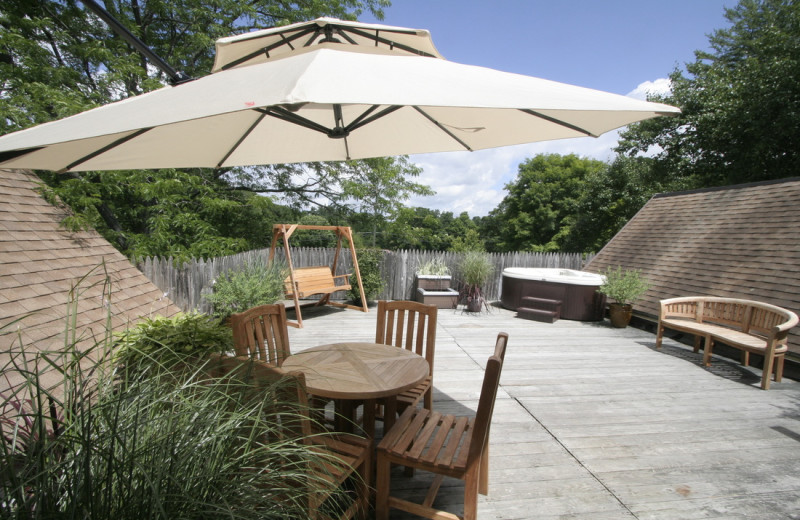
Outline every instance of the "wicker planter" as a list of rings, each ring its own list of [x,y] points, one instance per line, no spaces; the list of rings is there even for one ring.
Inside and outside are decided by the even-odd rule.
[[[626,328],[631,320],[632,314],[632,305],[628,304],[610,303],[609,306],[609,316],[612,327],[619,328]]]

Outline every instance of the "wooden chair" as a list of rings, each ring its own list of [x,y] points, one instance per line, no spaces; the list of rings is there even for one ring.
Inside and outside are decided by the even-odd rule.
[[[231,325],[233,330],[234,348],[237,356],[242,356],[254,358],[279,367],[285,358],[291,355],[289,340],[285,307],[283,303],[258,306],[231,316]]]
[[[434,358],[438,308],[434,305],[429,305],[411,301],[390,301],[380,300],[378,304],[378,311],[375,342],[400,347],[413,352],[425,358],[429,366],[429,374],[426,379],[414,388],[404,392],[397,397],[397,409],[400,414],[408,407],[414,407],[422,400],[426,410],[432,410],[432,383],[434,368]]]
[[[278,433],[283,443],[294,440],[303,444],[316,456],[309,459],[309,468],[298,473],[297,485],[307,486],[309,519],[328,519],[330,512],[342,513],[336,519],[365,518],[369,508],[370,487],[372,471],[372,442],[356,435],[322,433],[312,427],[304,375],[300,372],[287,372],[266,362],[245,356],[232,357],[223,355],[215,355],[211,357],[209,373],[215,377],[233,377],[250,385],[260,395],[270,395],[276,397],[275,402],[265,404],[264,411],[276,413],[276,426],[272,434]],[[328,506],[325,502],[340,493],[352,497],[352,502],[343,506]],[[264,387],[273,385],[273,392],[264,392]]]
[[[500,333],[497,338],[494,354],[488,359],[476,416],[472,418],[445,415],[425,409],[408,408],[380,443],[377,449],[377,487],[376,520],[389,520],[389,508],[396,508],[431,519],[460,518],[467,520],[477,520],[477,494],[488,494],[488,453],[490,425],[508,338],[507,333]],[[422,504],[413,503],[390,495],[391,467],[392,463],[437,474]],[[444,476],[454,477],[465,481],[464,490],[464,512],[463,517],[433,508],[432,506]]]

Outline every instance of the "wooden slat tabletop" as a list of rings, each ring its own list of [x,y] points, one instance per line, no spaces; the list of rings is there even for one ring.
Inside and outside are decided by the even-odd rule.
[[[305,373],[308,390],[315,395],[335,399],[376,399],[398,394],[415,386],[427,376],[429,368],[426,360],[414,353],[397,347],[371,343],[351,343],[347,342],[317,346],[291,356],[285,360],[282,366],[285,370],[297,370]]]

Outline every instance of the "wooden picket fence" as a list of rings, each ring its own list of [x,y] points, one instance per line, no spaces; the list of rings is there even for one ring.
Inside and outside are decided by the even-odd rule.
[[[197,259],[179,266],[175,265],[172,258],[148,257],[138,264],[138,268],[176,304],[185,311],[192,310],[211,312],[211,307],[202,296],[210,291],[215,279],[222,274],[252,262],[267,262],[270,249],[260,249],[207,260]],[[455,289],[459,277],[458,266],[464,254],[451,252],[408,250],[384,251],[381,267],[384,289],[377,299],[414,299],[416,268],[430,260],[437,259],[448,265],[453,276]],[[576,253],[548,253],[515,252],[511,253],[487,253],[494,266],[494,274],[483,291],[488,300],[499,300],[503,270],[508,267],[564,268],[580,270],[591,257]],[[291,248],[292,261],[296,267],[309,266],[332,265],[335,248]],[[352,273],[352,261],[349,249],[342,249],[337,274]],[[284,253],[279,249],[276,253],[276,260],[284,261]]]

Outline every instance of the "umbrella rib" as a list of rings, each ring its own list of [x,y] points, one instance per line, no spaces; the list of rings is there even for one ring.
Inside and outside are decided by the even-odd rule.
[[[401,105],[393,105],[388,107],[376,114],[370,117],[366,117],[379,107],[379,105],[373,105],[349,125],[347,127],[347,131],[352,131],[364,126],[401,108]]]
[[[257,109],[265,114],[303,127],[309,129],[314,130],[330,136],[331,130],[321,125],[303,117],[292,113],[281,107],[268,107],[264,109]]]
[[[582,128],[538,112],[530,109],[518,109],[521,111],[528,114],[567,128],[592,137],[598,137],[598,135],[591,132]]]
[[[435,119],[417,106],[412,107],[424,116],[430,121],[435,124],[438,128],[444,132],[449,136],[456,141],[468,151],[473,151],[472,148],[456,136]]]
[[[57,173],[63,173],[112,149],[130,140],[135,138],[152,129],[154,127],[147,127],[149,128],[144,128],[117,140],[73,162],[64,168],[58,171]]]
[[[355,45],[357,45],[357,42],[351,38],[347,33],[342,30],[342,28],[337,26],[336,28],[335,26],[336,33],[343,38],[348,41],[348,43]]]
[[[243,134],[237,141],[233,147],[229,150],[217,165],[216,168],[220,168],[241,144],[260,123],[264,118],[267,114],[262,112],[256,120]]]
[[[300,31],[287,38],[282,32],[280,35],[282,40],[261,48],[222,66],[220,70],[227,70],[258,56],[265,53],[269,56],[269,52],[279,47],[286,45],[293,49],[291,42],[315,31],[311,28]]]
[[[36,147],[28,148],[23,149],[0,152],[0,163],[3,163],[9,161],[36,151],[42,150],[45,146],[40,146]]]
[[[377,43],[382,43],[399,49],[426,57],[435,57],[435,56],[422,50],[381,37],[376,34],[374,35],[364,31],[349,27],[343,27],[342,29],[362,37],[373,40]],[[401,34],[409,34],[412,32],[406,33],[399,31],[382,31],[385,32],[397,32]]]

